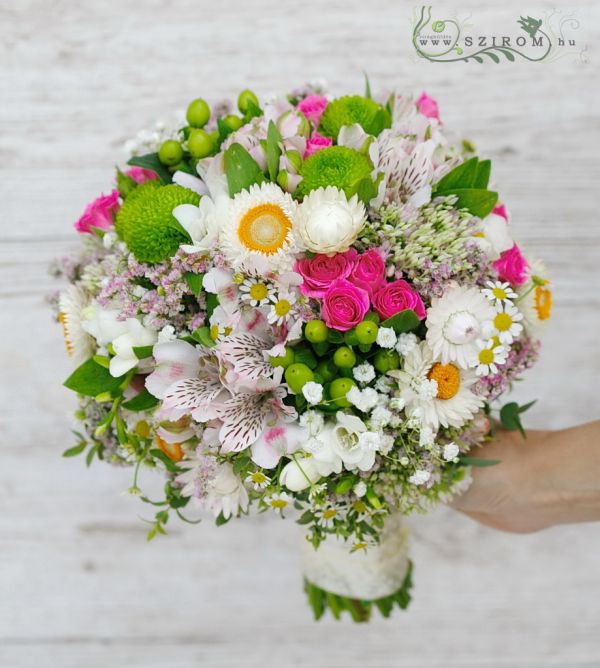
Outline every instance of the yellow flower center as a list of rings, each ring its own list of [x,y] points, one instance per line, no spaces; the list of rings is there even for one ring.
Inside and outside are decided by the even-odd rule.
[[[323,515],[323,519],[328,520],[334,518],[337,514],[337,510],[335,509],[329,509],[325,511],[324,511],[322,517]]]
[[[253,300],[261,301],[266,298],[268,292],[267,288],[264,284],[260,283],[255,283],[250,287],[249,294]]]
[[[275,305],[274,309],[276,314],[281,317],[286,315],[290,312],[291,306],[290,302],[284,299],[280,299]]]
[[[264,473],[258,471],[251,474],[251,479],[254,484],[263,484],[267,482],[267,478]]]
[[[283,499],[271,499],[270,504],[273,508],[278,509],[283,509],[288,506],[288,501],[287,501]]]
[[[507,299],[507,294],[506,292],[503,288],[497,287],[492,290],[492,292],[493,296],[497,299],[501,301],[503,301]]]
[[[538,286],[535,290],[535,309],[539,320],[544,321],[550,318],[552,310],[553,299],[552,290]]]
[[[428,379],[436,381],[438,386],[437,399],[448,400],[454,397],[458,392],[460,388],[460,371],[455,365],[451,364],[444,365],[436,362],[432,367],[428,374]]]
[[[479,362],[484,365],[488,365],[494,363],[494,353],[492,349],[482,349],[479,354]]]
[[[69,337],[66,315],[62,312],[58,314],[58,320],[62,327],[64,341],[68,356],[72,356],[73,352],[73,345]]]
[[[354,502],[353,507],[356,512],[361,514],[366,512],[367,511],[367,507],[365,503],[360,500],[358,500]]]
[[[277,252],[284,244],[292,225],[291,221],[281,207],[270,203],[259,205],[248,210],[241,219],[238,228],[238,236],[240,241],[247,249],[260,252],[269,255]]]
[[[494,319],[494,326],[498,331],[503,332],[510,330],[512,326],[513,322],[512,318],[508,313],[502,312],[503,313],[498,313]]]

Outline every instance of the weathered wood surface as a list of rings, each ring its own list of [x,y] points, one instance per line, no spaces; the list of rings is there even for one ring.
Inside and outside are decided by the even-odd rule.
[[[146,544],[139,515],[149,513],[123,492],[130,483],[129,472],[60,459],[59,454],[70,442],[67,413],[73,399],[59,386],[68,369],[58,332],[45,309],[44,294],[53,287],[45,272],[50,259],[73,246],[71,224],[88,200],[109,186],[123,140],[199,93],[215,100],[249,84],[262,95],[323,75],[334,92],[362,89],[362,69],[368,69],[373,86],[425,89],[439,98],[446,123],[474,140],[482,153],[495,159],[494,179],[512,210],[514,226],[530,251],[546,260],[556,281],[557,310],[540,363],[517,392],[519,397],[541,399],[529,417],[531,424],[557,427],[598,417],[600,298],[598,267],[600,236],[596,206],[600,128],[597,61],[584,66],[567,59],[550,64],[436,65],[414,59],[409,40],[411,6],[382,0],[287,3],[264,0],[210,2],[206,0],[138,3],[6,0],[0,4],[0,180],[2,184],[0,268],[2,394],[0,398],[0,667],[9,668],[37,666],[174,668],[201,665],[210,668],[290,666],[404,668],[427,665],[433,668],[575,668],[600,665],[600,526],[563,527],[532,536],[511,537],[484,529],[445,509],[414,520],[415,600],[409,613],[362,628],[328,621],[312,624],[300,588],[295,525],[263,517],[218,530],[208,522],[197,527],[173,526],[170,537]],[[511,0],[495,8],[479,8],[473,17],[491,24],[517,18],[526,8]],[[600,13],[591,0],[580,4],[581,40],[598,43]]]

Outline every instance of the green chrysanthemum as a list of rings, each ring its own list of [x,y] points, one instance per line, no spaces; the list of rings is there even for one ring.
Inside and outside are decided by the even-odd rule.
[[[358,123],[366,133],[376,136],[385,128],[390,126],[390,117],[386,109],[371,99],[358,96],[345,96],[334,100],[328,104],[320,120],[319,131],[326,136],[337,139],[340,130],[343,126]]]
[[[118,212],[115,221],[115,230],[120,238],[123,238],[124,231],[130,221],[137,218],[141,207],[147,200],[150,193],[160,187],[160,182],[157,180],[150,180],[143,184],[136,187],[128,194]]]
[[[368,158],[351,148],[339,146],[324,148],[308,157],[304,162],[301,169],[302,180],[296,191],[296,196],[305,196],[310,192],[321,187],[334,186],[344,191],[349,195],[354,192],[358,183],[365,179],[371,179],[372,165]]]
[[[187,240],[187,236],[181,231],[177,229],[177,223],[172,214],[173,209],[177,206],[184,203],[198,205],[200,199],[198,194],[188,189],[175,185],[167,185],[147,191],[140,203],[136,205],[136,209],[128,216],[123,229],[124,240],[128,247],[139,261],[152,263],[159,262],[174,255],[180,245]]]

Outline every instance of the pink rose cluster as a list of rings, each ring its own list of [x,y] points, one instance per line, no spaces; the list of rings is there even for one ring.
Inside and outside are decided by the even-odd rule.
[[[501,281],[505,281],[516,286],[521,286],[526,282],[529,265],[520,250],[516,243],[513,247],[503,252],[498,260],[492,264],[496,270]]]
[[[108,195],[102,195],[88,205],[80,218],[75,224],[75,229],[80,233],[85,233],[92,234],[94,229],[107,230],[112,228],[114,224],[114,218],[119,209],[119,192],[115,189]]]
[[[361,322],[372,306],[383,321],[399,312],[408,309],[413,309],[421,320],[426,317],[425,307],[421,298],[414,288],[404,280],[397,280],[388,284],[385,279],[385,262],[382,252],[377,249],[371,249],[361,254],[353,249],[330,256],[320,254],[297,261],[294,270],[302,276],[303,282],[300,288],[304,295],[322,300],[321,314],[327,326],[340,331],[347,331]]]

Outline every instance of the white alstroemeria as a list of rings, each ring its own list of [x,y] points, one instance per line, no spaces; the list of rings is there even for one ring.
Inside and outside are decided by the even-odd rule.
[[[232,465],[228,463],[224,463],[218,466],[217,472],[214,478],[208,482],[205,503],[207,509],[211,511],[215,518],[222,513],[225,519],[247,509],[249,501],[248,493],[242,481],[234,472]]]
[[[308,437],[308,431],[294,423],[286,423],[282,421],[278,421],[273,425],[268,427],[251,447],[251,458],[254,463],[263,468],[270,469],[275,468],[279,462],[282,456],[288,456],[299,450],[306,441]]]
[[[112,345],[115,356],[110,359],[109,370],[112,376],[117,377],[121,376],[137,366],[139,360],[134,351],[134,347],[140,347],[152,345],[157,342],[157,334],[156,330],[145,327],[137,318],[128,318],[126,321],[128,331],[120,335],[112,341]]]
[[[126,321],[120,318],[120,309],[108,309],[101,306],[95,301],[94,301],[82,310],[81,315],[81,327],[97,341],[98,345],[102,346],[106,346],[118,337],[130,330]]]
[[[158,342],[153,349],[153,354],[155,365],[153,372],[146,377],[145,384],[148,391],[154,396],[160,399],[164,399],[168,389],[175,383],[181,380],[197,377],[200,368],[199,353],[195,346],[181,340],[172,340],[174,341]]]

